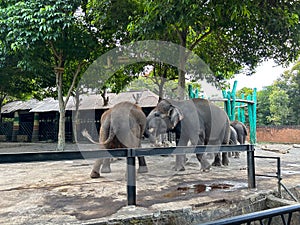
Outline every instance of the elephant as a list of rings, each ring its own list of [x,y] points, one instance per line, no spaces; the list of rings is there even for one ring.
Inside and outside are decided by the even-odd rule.
[[[150,142],[155,146],[159,146],[157,142],[157,138],[161,135],[166,135],[167,133],[167,126],[166,122],[168,121],[161,121],[161,118],[157,117],[156,114],[156,108],[155,108],[148,114],[147,118],[146,127],[144,135],[144,137],[149,138]]]
[[[141,147],[141,140],[145,129],[146,123],[146,117],[144,113],[140,107],[130,102],[122,102],[115,105],[111,108],[103,113],[101,117],[101,125],[99,133],[99,143],[93,141],[87,134],[83,132],[84,136],[94,143],[99,144],[105,149],[124,148],[130,148]],[[99,171],[102,164],[101,172],[106,173],[111,172],[110,163],[110,158],[104,159],[98,159],[94,164],[91,174],[90,173],[91,178],[96,178],[100,177]],[[144,157],[138,157],[139,164],[138,173],[144,173],[148,172],[148,170],[145,159]]]
[[[237,145],[238,143],[237,137],[237,133],[235,129],[231,126],[230,127],[230,139],[229,144],[233,145]]]
[[[236,131],[237,133],[237,139],[240,144],[245,144],[246,140],[246,137],[248,133],[247,134],[247,129],[244,123],[243,123],[239,121],[231,121],[230,124]]]
[[[232,145],[237,145],[238,143],[237,137],[237,133],[235,129],[231,126],[230,127],[230,139],[229,144]],[[235,156],[239,153],[235,152],[229,152],[228,155],[230,157]],[[236,158],[238,158],[237,156]]]
[[[247,129],[244,123],[243,123],[239,121],[231,121],[230,124],[231,127],[236,131],[237,135],[237,140],[239,143],[240,144],[245,144],[247,133]],[[240,153],[239,152],[235,152],[234,156],[235,158],[239,158],[240,157]]]
[[[158,133],[162,133],[170,131],[175,132],[176,138],[176,146],[187,146],[189,141],[193,145],[214,145],[229,144],[230,130],[229,120],[227,115],[224,110],[223,110],[214,104],[205,99],[194,99],[178,101],[172,100],[162,99],[157,105],[155,109],[147,117],[147,123],[145,133],[145,137],[148,137],[150,141],[153,140]],[[196,154],[197,158],[201,164],[201,168],[203,171],[210,170],[211,166],[203,154]],[[176,161],[175,170],[180,171],[184,171],[185,159],[185,155],[176,155]],[[226,153],[222,153],[222,165],[228,165],[229,161]],[[220,153],[215,158],[215,160],[212,165],[221,166]]]

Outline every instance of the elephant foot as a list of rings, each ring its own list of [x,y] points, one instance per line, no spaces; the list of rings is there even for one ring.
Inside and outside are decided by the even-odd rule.
[[[101,173],[111,173],[111,168],[109,167],[102,167],[101,169]]]
[[[99,172],[97,172],[93,170],[90,175],[91,178],[100,178],[100,176]]]
[[[211,171],[211,167],[205,169],[201,169],[202,172],[210,172]]]
[[[212,164],[212,166],[221,167],[221,162],[219,161],[214,161]]]
[[[205,166],[201,166],[201,171],[203,172],[207,172],[211,171],[211,165],[207,165]]]
[[[175,166],[175,171],[185,171],[185,168],[182,166]]]
[[[148,170],[147,166],[140,166],[138,169],[138,173],[147,173],[148,171]]]
[[[240,157],[240,152],[236,152],[234,158],[235,158],[239,159]]]
[[[229,161],[228,158],[224,158],[222,159],[222,163],[224,166],[228,166],[229,165]]]

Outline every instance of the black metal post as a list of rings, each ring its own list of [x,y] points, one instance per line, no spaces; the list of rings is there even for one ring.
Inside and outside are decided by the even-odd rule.
[[[248,180],[248,187],[250,188],[254,188],[256,187],[255,174],[255,169],[254,152],[254,145],[249,145],[249,150],[247,152],[247,164]]]
[[[278,192],[280,197],[282,197],[281,188],[281,179],[282,181],[281,174],[281,162],[279,156],[277,159],[277,171],[278,187]]]
[[[136,172],[135,161],[135,157],[127,157],[127,199],[128,205],[136,205]]]

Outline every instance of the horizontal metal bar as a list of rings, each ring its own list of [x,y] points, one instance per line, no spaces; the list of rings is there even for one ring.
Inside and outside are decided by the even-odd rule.
[[[264,156],[253,156],[256,158],[271,159],[280,159],[280,157],[276,157]]]
[[[74,151],[52,152],[42,152],[18,153],[0,154],[0,164],[3,163],[15,163],[19,162],[50,161],[73,160],[79,159],[98,158],[122,157],[127,157],[127,149],[115,149],[113,150],[104,150],[82,151]]]
[[[235,99],[234,101],[237,102],[243,103],[247,103],[254,104],[254,101],[241,99]],[[209,101],[215,101],[213,102],[218,101],[224,102],[229,100],[226,98],[210,98]],[[230,99],[230,101],[233,101],[233,100],[234,99]]]
[[[244,151],[253,151],[253,145],[223,145],[219,146],[213,145],[199,145],[197,146],[180,146],[164,148],[146,148],[134,149],[135,156],[140,156],[161,155],[171,155],[182,154],[201,153],[212,153],[223,152]]]
[[[273,217],[284,214],[296,212],[300,212],[300,204],[294,204],[296,205],[292,205],[275,208],[270,209],[252,213],[247,214],[233,217],[214,221],[209,222],[205,223],[201,223],[201,225],[217,225],[215,224],[222,225],[238,225],[244,223],[255,221],[267,218]]]
[[[270,175],[256,174],[255,175],[255,176],[268,177],[274,178],[278,178],[278,176]]]
[[[221,152],[244,151],[251,151],[251,145],[223,145],[221,146],[211,145],[201,146],[182,146],[162,148],[143,148],[121,149],[113,149],[109,150],[105,149],[78,151],[48,152],[41,152],[19,153],[4,153],[0,154],[0,163],[12,163],[23,162],[46,161],[74,160],[77,159],[100,158],[128,157],[144,156],[159,155],[167,155],[186,154],[190,153]]]

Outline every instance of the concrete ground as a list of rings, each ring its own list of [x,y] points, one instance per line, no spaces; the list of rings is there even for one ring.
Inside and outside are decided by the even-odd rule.
[[[273,178],[257,177],[257,189],[248,189],[246,155],[242,152],[240,160],[232,158],[229,167],[213,167],[210,172],[200,172],[199,163],[194,155],[189,155],[185,171],[181,172],[173,171],[174,157],[166,157],[160,156],[146,157],[149,172],[144,174],[137,174],[137,207],[128,207],[126,200],[126,160],[117,160],[112,163],[112,174],[101,174],[100,179],[91,179],[89,175],[92,167],[93,160],[83,160],[0,164],[0,191],[1,195],[0,208],[0,224],[89,224],[141,215],[156,215],[163,211],[174,210],[181,210],[189,207],[196,208],[205,207],[215,203],[237,202],[260,193],[269,193],[277,190],[277,180]],[[280,156],[283,182],[288,188],[300,187],[300,148],[294,148],[290,145],[267,145],[273,149],[289,150],[286,154],[262,150],[261,145],[257,145],[255,155],[272,156]],[[0,153],[8,152],[55,151],[56,144],[43,143],[35,144],[0,143]],[[256,173],[262,174],[275,175],[276,171],[276,160],[256,159]],[[73,144],[68,144],[66,149],[71,151],[79,148]],[[80,149],[91,149],[93,145],[83,145]]]

